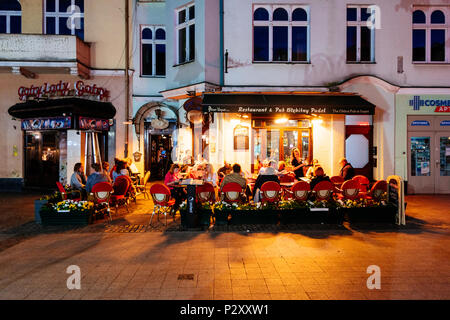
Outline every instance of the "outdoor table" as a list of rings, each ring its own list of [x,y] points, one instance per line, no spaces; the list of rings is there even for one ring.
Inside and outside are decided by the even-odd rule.
[[[188,213],[194,213],[195,211],[196,188],[196,187],[204,184],[204,180],[187,179],[185,180],[181,180],[180,179],[179,184],[175,184],[174,187],[186,187],[187,189],[187,197]]]

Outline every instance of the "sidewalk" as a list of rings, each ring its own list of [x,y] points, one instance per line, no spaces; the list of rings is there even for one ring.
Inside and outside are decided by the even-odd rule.
[[[5,208],[12,210],[20,203],[21,218],[15,221],[23,226],[11,224],[0,229],[0,242],[10,242],[0,253],[0,299],[250,299],[450,299],[450,245],[449,241],[450,201],[449,196],[407,196],[407,226],[403,228],[352,229],[347,227],[339,230],[300,230],[261,232],[214,232],[172,232],[161,229],[156,232],[114,232],[98,225],[75,229],[50,229],[21,234],[21,239],[15,231],[32,230],[33,196],[1,194],[0,212],[5,213]],[[145,224],[149,218],[148,201],[139,200],[134,212],[115,221],[115,226]],[[77,264],[81,270],[81,290],[68,290],[66,286],[68,275],[65,268]],[[369,290],[366,283],[369,276],[366,268],[371,265],[378,265],[381,271],[381,290]]]

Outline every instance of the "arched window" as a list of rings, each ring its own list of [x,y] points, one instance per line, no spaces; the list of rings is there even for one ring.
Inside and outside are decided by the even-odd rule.
[[[422,10],[415,10],[413,13],[413,23],[418,24],[426,23],[426,19],[425,14]]]
[[[75,35],[84,41],[84,0],[44,0],[44,26],[45,34]]]
[[[259,8],[255,10],[253,17],[255,21],[268,21],[269,19],[269,14],[267,10],[263,8]]]
[[[161,28],[160,28],[156,30],[155,39],[160,40],[165,40],[166,38],[165,30]]]
[[[282,8],[277,8],[273,13],[273,20],[276,21],[287,21],[288,19],[288,14],[286,10]]]
[[[445,22],[445,17],[444,13],[440,10],[436,10],[432,12],[431,17],[431,23],[434,24],[444,24]]]
[[[0,0],[0,33],[21,33],[21,6],[18,0]]]
[[[166,42],[165,29],[161,27],[157,26],[146,26],[142,28],[141,59],[141,76],[164,76],[166,73]]]
[[[152,30],[149,28],[144,28],[142,32],[142,39],[150,39],[154,38],[152,36]]]
[[[304,9],[300,8],[298,8],[294,10],[292,14],[292,21],[308,21],[308,18],[307,13]]]

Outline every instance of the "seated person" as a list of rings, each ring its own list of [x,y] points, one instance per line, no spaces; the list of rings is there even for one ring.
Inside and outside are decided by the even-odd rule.
[[[234,164],[232,167],[233,172],[225,176],[222,181],[220,185],[220,189],[222,189],[223,188],[225,184],[232,182],[238,183],[247,194],[247,180],[243,176],[241,172],[241,166],[238,164]],[[244,200],[246,199],[241,199]]]
[[[339,174],[345,181],[350,180],[355,176],[355,171],[351,164],[348,162],[346,158],[341,158],[339,162],[340,167],[341,165],[340,174]]]
[[[280,181],[277,175],[277,170],[275,169],[276,163],[275,161],[271,161],[269,166],[257,177],[253,191],[253,197],[255,202],[260,202],[260,189],[265,182],[272,181],[279,183],[280,183]]]
[[[183,188],[174,188],[173,185],[177,183],[180,179],[179,174],[179,165],[175,163],[176,164],[172,164],[169,170],[165,176],[164,183],[170,190],[171,194],[171,195],[175,200],[174,209],[175,213],[178,209],[181,203],[186,197],[186,196],[185,192]]]
[[[309,168],[306,174],[306,177],[310,179],[312,179],[315,175],[315,169],[321,165],[319,164],[317,159],[314,159],[312,164]]]
[[[103,182],[109,182],[109,180],[107,176],[102,172],[101,167],[99,163],[94,163],[93,162],[92,167],[95,171],[87,178],[86,187],[86,192],[89,194],[91,192],[92,188],[96,183]]]
[[[129,173],[127,169],[126,170],[127,165],[126,162],[119,160],[117,163],[115,171],[114,170],[112,175],[113,179],[113,182],[115,182],[116,178],[121,175],[125,175],[129,176]]]
[[[215,187],[217,187],[217,176],[215,172],[214,171],[212,164],[208,163],[207,163],[204,172],[203,170],[203,175],[202,177],[205,182],[209,182],[210,183]]]
[[[224,161],[224,166],[220,168],[217,172],[217,176],[221,179],[227,175],[231,173],[232,169],[231,165]]]
[[[82,164],[80,163],[76,163],[74,167],[74,172],[71,177],[70,184],[72,188],[82,191],[85,188],[86,180],[84,173],[84,169]]]
[[[112,183],[112,179],[109,174],[109,163],[105,161],[102,161],[103,172],[107,177],[109,181],[107,182]]]
[[[331,181],[329,177],[325,175],[323,168],[321,166],[317,166],[314,172],[315,177],[311,180],[310,185],[311,190],[313,190],[316,185],[320,182],[325,181]]]

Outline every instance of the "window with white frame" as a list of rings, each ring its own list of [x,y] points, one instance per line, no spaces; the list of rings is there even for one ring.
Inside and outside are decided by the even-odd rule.
[[[180,64],[181,63],[192,61],[195,59],[195,6],[193,2],[176,10],[176,24],[177,46],[177,59],[176,63]]]
[[[17,33],[21,33],[21,5],[18,0],[0,0],[0,33],[9,33],[13,34]]]
[[[450,62],[450,47],[448,44],[450,41],[449,33],[450,27],[450,6],[444,7],[436,7],[414,7],[412,17],[412,61],[422,63],[446,63]]]
[[[161,26],[141,26],[141,76],[165,76],[166,72],[166,35],[165,28]]]
[[[310,62],[310,55],[309,8],[304,6],[292,5],[254,5],[253,12],[253,62]]]
[[[367,6],[347,5],[347,25],[346,58],[347,62],[375,62],[375,28],[370,26],[375,25],[375,8],[365,5]]]
[[[71,35],[75,35],[84,41],[84,0],[44,0],[44,30],[45,34]]]

